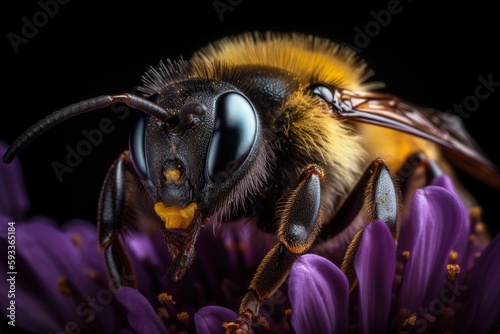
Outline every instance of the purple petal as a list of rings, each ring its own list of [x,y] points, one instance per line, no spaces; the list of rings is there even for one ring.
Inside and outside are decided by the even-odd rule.
[[[217,306],[207,306],[198,310],[195,314],[194,318],[196,333],[199,334],[225,333],[225,330],[222,325],[224,321],[229,321],[237,319],[238,315],[233,311],[223,307]]]
[[[6,215],[9,219],[18,221],[24,218],[27,212],[29,205],[29,200],[27,196],[23,177],[21,165],[18,158],[15,158],[10,164],[6,164],[0,161],[0,212]],[[0,141],[0,158],[4,154],[8,146],[5,142]]]
[[[77,247],[84,256],[82,258],[86,268],[91,268],[94,270],[98,270],[105,282],[107,278],[104,268],[104,264],[101,252],[98,247],[97,234],[97,229],[95,225],[87,221],[79,219],[73,219],[61,225],[61,231],[65,234],[67,239],[77,243]]]
[[[66,275],[69,280],[84,291],[89,291],[93,283],[85,277],[82,273],[85,268],[79,268],[87,254],[82,254],[78,251],[78,247],[54,224],[51,224],[37,218],[33,223],[27,222],[20,226],[18,242],[23,247],[20,247],[21,251],[28,260],[32,270],[38,274],[41,278],[46,279],[50,277],[48,284],[55,282],[62,275]],[[92,226],[89,222],[88,226]],[[74,269],[78,267],[78,271]]]
[[[460,223],[460,229],[457,233],[457,239],[452,249],[453,251],[457,252],[459,259],[458,264],[459,262],[460,267],[464,269],[465,258],[467,246],[469,239],[470,223],[469,214],[468,210],[462,202],[461,200],[460,203],[461,209],[465,218],[462,225]],[[438,186],[442,187],[448,190],[452,193],[458,196],[452,181],[446,174],[442,174],[432,180],[431,185]]]
[[[500,233],[495,238],[481,255],[477,264],[471,274],[471,279],[467,293],[469,297],[463,308],[464,324],[463,333],[494,333],[494,327],[500,323],[500,269],[499,265],[500,261]]]
[[[37,237],[42,230],[56,228],[52,221],[39,219],[37,222],[31,223],[16,224],[16,270],[19,274],[16,278],[16,303],[23,306],[25,311],[18,309],[16,313],[16,322],[26,330],[58,331],[64,327],[64,322],[70,319],[71,310],[74,309],[72,300],[61,295],[57,290],[56,280],[62,276],[57,266],[52,263],[52,259],[37,243]],[[0,262],[0,268],[3,272],[7,272],[7,261],[3,257]],[[59,305],[61,312],[49,311],[51,305]],[[5,285],[3,278],[0,282],[0,288],[4,291],[9,291]],[[4,311],[4,303],[9,301],[5,298],[1,298],[0,303]],[[7,230],[2,221],[2,230]]]
[[[310,254],[306,254],[301,256],[294,264],[291,271],[289,281],[289,296],[292,309],[291,323],[296,333],[343,333],[347,332],[348,326],[348,305],[349,289],[347,280],[345,276],[338,267],[326,259],[316,255]]]
[[[131,250],[140,261],[144,261],[149,262],[152,266],[161,267],[162,263],[157,253],[154,249],[154,246],[151,240],[150,236],[143,234],[135,233],[131,233],[127,241],[127,245],[129,246]],[[166,251],[166,245],[165,248]]]
[[[435,186],[429,186],[415,192],[412,204],[411,220],[401,231],[401,236],[398,248],[398,255],[405,251],[409,251],[410,255],[404,270],[400,294],[400,306],[415,311],[422,305],[427,305],[433,298],[438,298],[445,282],[446,272],[449,256],[465,223],[461,202],[458,197],[443,187]]]
[[[79,227],[83,235],[79,243],[67,236],[79,233],[63,232],[51,221],[41,216],[16,226],[16,268],[19,274],[16,281],[16,300],[21,305],[30,305],[29,308],[20,308],[16,314],[16,318],[24,329],[51,332],[61,332],[69,322],[73,322],[85,331],[100,331],[107,332],[112,331],[120,325],[122,307],[113,299],[105,278],[101,274],[101,279],[92,279],[85,271],[102,272],[103,264],[99,262],[99,267],[87,266],[87,259],[101,259],[101,255],[96,248],[91,252],[83,252],[82,246],[85,241],[85,235],[90,235],[90,231],[95,231],[95,226],[87,222],[81,221],[76,221],[71,225]],[[58,279],[63,277],[67,279],[71,292],[71,297],[63,295],[58,289]],[[82,301],[84,297],[88,297],[96,306],[91,306],[95,311],[89,311]],[[90,240],[95,242],[95,233]]]
[[[155,312],[152,306],[146,298],[135,289],[128,287],[123,287],[116,292],[116,297],[118,300],[128,311],[127,317],[130,325],[136,332],[152,334],[157,333],[169,333],[162,323],[159,317]]]
[[[477,263],[478,259],[478,254],[480,254],[484,251],[491,241],[491,235],[487,228],[485,230],[480,213],[480,209],[469,216],[470,227],[469,238],[465,252],[463,256],[459,258],[459,264],[462,272],[467,273],[473,269]],[[466,283],[470,278],[468,274],[458,276],[461,283]]]
[[[16,279],[16,303],[24,306],[16,311],[16,319],[24,329],[51,332],[59,332],[64,329],[67,323],[73,322],[84,330],[98,329],[103,331],[110,330],[119,324],[118,314],[113,314],[114,306],[118,306],[115,302],[106,300],[100,305],[96,306],[97,311],[92,314],[83,308],[82,297],[87,296],[91,298],[104,298],[103,292],[104,284],[88,278],[84,273],[87,268],[84,264],[84,259],[90,254],[83,254],[65,233],[61,232],[52,221],[39,217],[16,226],[16,269],[19,274]],[[71,290],[71,297],[65,296],[59,292],[57,282],[60,277],[66,278]],[[4,289],[4,282],[0,280],[0,288]],[[4,267],[2,259],[0,266],[5,273]],[[91,223],[86,226],[91,228]]]
[[[396,249],[393,238],[386,224],[382,221],[375,221],[367,226],[363,233],[362,238],[354,264],[358,279],[359,292],[360,324],[362,333],[386,333],[391,302],[392,286],[395,275],[396,265]]]

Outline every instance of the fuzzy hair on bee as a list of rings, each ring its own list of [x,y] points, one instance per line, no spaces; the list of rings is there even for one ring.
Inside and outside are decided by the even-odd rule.
[[[214,213],[222,222],[245,206],[245,200],[255,195],[263,185],[273,185],[283,193],[294,187],[287,180],[297,180],[304,166],[311,162],[319,163],[326,170],[327,182],[325,193],[330,199],[324,210],[329,213],[352,187],[359,176],[367,157],[359,136],[344,121],[332,119],[331,114],[324,110],[329,108],[323,101],[310,94],[309,88],[312,83],[320,82],[343,89],[364,90],[381,86],[380,83],[363,83],[372,73],[364,62],[358,59],[353,51],[323,39],[298,34],[284,35],[268,33],[263,35],[248,33],[238,37],[223,39],[200,50],[187,62],[161,64],[156,68],[151,68],[143,79],[144,85],[139,89],[147,95],[161,95],[162,89],[184,78],[207,78],[211,80],[228,82],[237,87],[257,106],[263,129],[262,154],[256,160],[264,163],[248,173],[252,179],[243,182],[244,186],[234,188],[232,194],[228,193],[230,208],[227,199],[221,198],[220,207]],[[271,82],[266,82],[266,75],[279,77]],[[277,85],[267,91],[266,84]],[[264,84],[264,91],[261,90],[260,84]]]
[[[115,289],[125,286],[137,287],[133,269],[118,236],[136,223],[137,211],[144,212],[162,233],[173,260],[168,271],[173,280],[180,280],[195,258],[194,245],[201,230],[210,218],[219,225],[245,216],[265,231],[276,234],[277,241],[261,262],[240,305],[238,319],[229,319],[223,324],[228,333],[248,333],[264,299],[270,297],[285,281],[293,263],[301,255],[326,240],[349,243],[341,268],[347,277],[352,292],[357,282],[354,260],[365,226],[375,220],[384,220],[396,244],[408,190],[428,184],[432,178],[444,172],[451,174],[460,190],[460,183],[453,175],[455,166],[500,190],[500,173],[469,135],[458,118],[405,101],[393,95],[377,92],[383,83],[367,81],[374,74],[353,50],[326,39],[297,33],[283,34],[269,33],[250,33],[224,38],[200,49],[188,60],[166,60],[149,69],[142,78],[141,96],[130,94],[104,95],[73,104],[49,115],[22,134],[3,156],[7,163],[31,141],[53,126],[82,113],[105,108],[114,103],[124,103],[140,112],[130,134],[129,146],[109,169],[101,191],[98,212],[98,238],[109,277]],[[474,199],[464,188],[460,193],[469,205],[475,204]],[[417,185],[408,182],[417,179]]]

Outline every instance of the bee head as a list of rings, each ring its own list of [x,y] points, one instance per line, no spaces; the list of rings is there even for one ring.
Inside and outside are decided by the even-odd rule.
[[[195,208],[208,216],[215,212],[222,199],[228,200],[237,183],[243,179],[255,160],[261,136],[259,118],[254,106],[243,93],[231,85],[223,82],[206,79],[195,78],[176,82],[165,87],[158,93],[155,103],[165,109],[171,117],[163,120],[149,115],[140,115],[130,134],[130,151],[134,167],[151,197],[157,204],[156,210],[159,215],[161,210]]]

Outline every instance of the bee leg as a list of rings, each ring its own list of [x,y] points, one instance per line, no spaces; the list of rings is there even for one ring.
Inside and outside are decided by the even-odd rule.
[[[365,171],[355,187],[343,203],[336,215],[331,225],[335,225],[337,221],[342,225],[350,223],[362,208],[366,213],[367,224],[379,219],[384,221],[388,227],[396,243],[398,238],[401,209],[401,194],[394,182],[388,168],[383,159],[375,159]],[[351,292],[357,284],[357,278],[354,267],[354,260],[360,244],[364,229],[363,227],[354,237],[349,246],[342,262],[341,269],[347,277]]]
[[[442,174],[440,167],[422,152],[415,152],[409,156],[397,171],[393,181],[383,159],[375,159],[365,171],[356,185],[341,206],[334,217],[333,222],[327,225],[320,235],[322,239],[326,239],[338,233],[351,223],[363,207],[367,215],[367,224],[379,218],[387,224],[395,242],[397,242],[401,217],[401,207],[403,203],[401,194],[416,187],[415,183],[425,186],[430,179]],[[347,277],[352,291],[357,283],[357,277],[354,268],[354,261],[362,236],[364,228],[353,237],[344,258],[341,268]],[[388,198],[396,199],[387,202]],[[423,166],[423,173],[419,171]]]
[[[408,190],[413,191],[418,188],[428,185],[431,180],[444,173],[435,161],[427,157],[425,153],[418,151],[408,156],[404,162],[397,171],[395,176],[403,194]]]
[[[98,235],[99,247],[103,252],[106,268],[111,285],[115,290],[123,286],[137,287],[132,267],[128,256],[120,244],[118,237],[123,230],[125,225],[124,220],[124,214],[128,175],[135,178],[135,174],[129,157],[128,152],[123,152],[110,168],[107,174],[100,194],[98,216]]]
[[[312,245],[323,223],[323,217],[321,211],[321,184],[324,172],[316,165],[309,165],[304,170],[298,185],[291,194],[282,211],[278,232],[279,242],[269,251],[261,262],[240,305],[239,316],[236,321],[226,322],[222,325],[226,328],[226,333],[249,333],[253,318],[258,314],[260,306],[263,300],[271,296],[285,281],[295,260]]]

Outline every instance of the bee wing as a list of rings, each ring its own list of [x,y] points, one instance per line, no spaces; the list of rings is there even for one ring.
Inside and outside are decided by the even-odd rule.
[[[500,173],[498,169],[487,157],[478,145],[465,129],[461,119],[457,116],[441,112],[434,109],[420,107],[402,100],[392,95],[379,93],[368,92],[341,91],[339,95],[339,116],[346,119],[382,126],[424,138],[440,145],[445,156],[458,167],[480,180],[500,190]]]

